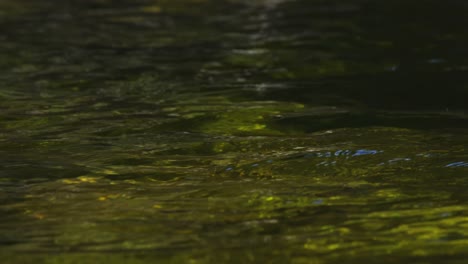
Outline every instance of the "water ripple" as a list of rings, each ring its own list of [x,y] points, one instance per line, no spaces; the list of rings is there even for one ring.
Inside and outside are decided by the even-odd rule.
[[[454,162],[447,165],[444,167],[468,167],[468,162],[461,161],[459,162]]]

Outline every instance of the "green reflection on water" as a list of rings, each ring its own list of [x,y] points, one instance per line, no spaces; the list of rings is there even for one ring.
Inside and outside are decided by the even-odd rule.
[[[369,1],[93,1],[60,1],[3,1],[0,5],[0,108],[0,229],[0,254],[4,263],[341,263],[377,262],[382,263],[462,263],[466,257],[468,206],[466,169],[468,165],[466,104],[467,86],[464,26],[466,5],[457,1],[424,1],[424,5],[397,1],[376,4]],[[412,15],[412,10],[420,10],[421,15]],[[444,19],[427,20],[426,16]]]

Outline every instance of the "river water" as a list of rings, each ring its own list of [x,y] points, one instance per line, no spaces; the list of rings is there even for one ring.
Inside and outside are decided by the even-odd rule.
[[[42,0],[2,0],[0,6],[0,255],[2,263],[306,263],[466,263],[468,240],[468,50],[468,6],[465,1],[271,0]]]

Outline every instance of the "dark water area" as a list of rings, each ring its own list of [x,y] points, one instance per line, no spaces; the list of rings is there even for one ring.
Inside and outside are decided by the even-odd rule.
[[[273,0],[66,0],[1,0],[0,7],[0,263],[308,263],[466,263],[468,240],[468,39],[468,5],[467,1]]]

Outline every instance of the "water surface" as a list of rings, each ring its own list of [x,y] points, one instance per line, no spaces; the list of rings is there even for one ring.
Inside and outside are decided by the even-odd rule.
[[[59,1],[5,0],[0,3],[0,254],[3,263],[377,263],[464,263],[468,241],[468,149],[468,118],[467,113],[468,81],[468,36],[466,32],[468,5],[463,1],[376,1],[262,0],[253,1],[185,0],[113,0]]]

